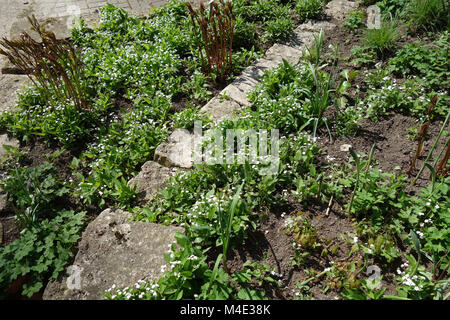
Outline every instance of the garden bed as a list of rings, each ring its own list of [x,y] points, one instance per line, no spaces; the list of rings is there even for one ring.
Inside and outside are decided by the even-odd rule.
[[[441,131],[442,135],[428,161],[436,164],[448,141],[448,127],[441,129],[448,112],[448,31],[440,25],[432,25],[437,34],[427,34],[423,25],[406,25],[411,14],[406,7],[398,28],[383,30],[388,36],[373,35],[370,42],[364,15],[366,5],[351,13],[345,21],[329,20],[338,27],[319,36],[297,65],[285,61],[262,77],[236,121],[224,120],[216,125],[222,129],[256,128],[267,129],[279,128],[282,139],[279,171],[275,176],[259,176],[257,166],[248,164],[201,166],[178,173],[146,204],[127,183],[153,155],[156,148],[176,128],[192,129],[195,119],[213,126],[198,110],[274,43],[287,41],[294,26],[308,18],[327,19],[320,1],[242,1],[234,3],[237,20],[232,75],[220,83],[202,72],[192,28],[183,4],[174,3],[156,12],[148,20],[131,18],[122,10],[109,6],[102,12],[102,23],[98,29],[91,30],[82,25],[73,32],[73,41],[81,50],[91,105],[89,120],[75,117],[65,124],[58,123],[64,113],[47,112],[46,103],[32,90],[25,91],[19,101],[20,113],[3,115],[0,123],[7,132],[22,140],[20,148],[9,155],[1,168],[7,172],[9,199],[16,207],[21,205],[19,194],[34,194],[30,186],[19,186],[21,179],[38,179],[41,188],[48,188],[51,201],[39,206],[40,219],[52,219],[63,210],[74,235],[79,235],[85,225],[107,207],[120,207],[136,214],[134,220],[182,226],[186,232],[176,238],[181,248],[173,246],[168,262],[173,266],[158,282],[161,289],[148,289],[151,284],[106,294],[107,298],[206,299],[408,299],[448,298],[449,235],[448,198],[449,178],[444,174],[432,178],[427,168],[415,184],[411,184]],[[0,217],[5,230],[2,247],[6,248],[21,236],[12,223],[15,212],[10,209]],[[414,137],[428,117],[430,121],[422,153],[410,175],[405,175],[418,146]],[[223,252],[225,238],[222,217],[225,211],[232,216],[229,252]],[[42,273],[32,282],[41,293],[53,269]],[[330,98],[318,116],[314,108],[314,98],[327,94]],[[392,7],[381,6],[383,18],[403,6],[401,0]],[[65,244],[67,252],[76,252],[77,237]],[[48,165],[43,174],[32,173],[34,168]],[[380,271],[382,277],[370,282],[374,270]],[[330,73],[336,77],[327,88]],[[312,124],[311,119],[317,119],[317,133]],[[14,175],[15,167],[21,167],[20,175]],[[434,108],[426,114],[435,96]],[[360,160],[361,173],[354,166]]]

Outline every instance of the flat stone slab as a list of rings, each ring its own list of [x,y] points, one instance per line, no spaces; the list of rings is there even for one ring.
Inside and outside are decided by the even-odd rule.
[[[170,167],[191,168],[193,164],[192,154],[193,150],[193,136],[187,130],[183,129],[177,129],[169,136],[168,141],[162,143],[157,147],[155,151],[154,160],[163,166]]]
[[[314,31],[305,30],[300,26],[298,26],[289,38],[288,43],[288,45],[302,52],[312,45],[311,44],[315,41],[315,35],[317,36],[318,32]]]
[[[325,13],[329,16],[335,19],[340,20],[344,20],[349,12],[356,10],[360,4],[356,1],[340,0],[332,0],[332,1],[328,3],[325,7]]]
[[[299,25],[297,28],[299,30],[316,32],[320,32],[320,30],[326,31],[333,30],[336,26],[336,25],[327,21],[308,20],[308,21],[304,23]]]
[[[14,110],[17,102],[17,91],[28,83],[30,82],[27,76],[23,75],[0,75],[0,112],[10,110]]]
[[[115,285],[120,289],[132,286],[139,280],[150,281],[157,280],[162,275],[161,268],[166,263],[163,257],[168,250],[170,244],[175,241],[174,236],[176,232],[183,232],[183,228],[144,222],[128,221],[132,217],[131,213],[117,209],[106,209],[92,222],[88,226],[84,232],[73,265],[67,268],[70,274],[48,284],[44,292],[43,300],[101,300],[105,298],[101,293]]]
[[[236,79],[221,92],[220,95],[225,95],[230,98],[237,102],[243,106],[249,105],[249,101],[247,97],[247,93],[253,89],[259,83],[254,79],[244,75],[242,75]]]
[[[218,97],[214,97],[214,98],[210,100],[207,104],[200,109],[200,113],[202,113],[209,117],[212,121],[217,122],[226,119],[232,118],[233,112],[237,110],[242,109],[242,106],[235,101],[230,99],[231,100],[222,100]]]
[[[1,192],[3,193],[0,193],[0,213],[1,213],[9,208],[9,204],[7,200],[9,194]],[[1,244],[1,240],[0,242]]]
[[[156,162],[152,161],[148,161],[142,166],[141,170],[137,176],[128,181],[128,186],[136,186],[138,192],[143,196],[144,200],[149,200],[157,191],[170,177],[174,171],[168,168],[163,166]]]
[[[273,61],[277,63],[281,63],[283,59],[287,60],[290,63],[296,64],[301,56],[302,55],[302,51],[296,48],[287,45],[281,44],[276,44],[269,48],[266,53],[265,58],[265,59]]]
[[[259,60],[255,64],[250,66],[243,70],[242,74],[255,80],[258,81],[260,77],[262,77],[266,71],[271,69],[277,66],[278,64],[276,61],[264,59],[257,59]]]
[[[4,144],[5,145],[18,148],[19,146],[19,142],[18,140],[13,138],[9,138],[7,134],[4,134],[0,135],[0,159],[4,157],[6,154],[6,149],[4,148]]]
[[[71,37],[71,29],[77,21],[79,15],[67,15],[67,12],[64,16],[39,18],[38,21],[44,26],[47,31],[52,31],[58,39],[66,39]],[[20,39],[20,34],[25,31],[36,41],[40,41],[40,38],[38,34],[30,29],[31,25],[26,17],[19,19],[12,24],[10,31],[10,39]],[[99,24],[99,16],[96,12],[96,14],[83,15],[83,18],[86,24],[89,28],[93,28]]]

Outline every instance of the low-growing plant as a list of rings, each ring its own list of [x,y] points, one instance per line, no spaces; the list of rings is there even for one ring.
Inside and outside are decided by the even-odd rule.
[[[292,265],[300,266],[317,248],[321,247],[317,231],[303,212],[299,212],[298,215],[292,218],[290,217],[287,218],[285,224],[286,229],[285,232],[287,235],[292,236],[292,246],[295,252],[295,256],[292,261]]]
[[[323,2],[322,0],[297,0],[295,4],[295,9],[297,16],[300,21],[301,22],[303,22],[307,19],[311,19],[318,18],[322,12]]]
[[[374,29],[367,29],[364,36],[364,45],[376,51],[379,58],[383,58],[394,51],[396,44],[400,37],[400,35],[396,21],[390,20],[392,21],[383,21],[380,28]]]
[[[270,41],[274,42],[279,40],[282,41],[288,39],[294,29],[294,25],[290,17],[282,17],[276,19],[267,21],[265,24],[265,31],[264,36]]]
[[[15,211],[17,220],[23,228],[30,228],[35,225],[39,224],[41,218],[52,216],[54,209],[48,207],[52,201],[68,193],[69,190],[62,181],[59,180],[55,167],[51,163],[47,162],[38,167],[30,168],[17,167],[5,178],[1,182],[3,190],[10,194],[9,199]]]
[[[237,15],[235,22],[235,30],[233,40],[233,49],[237,49],[241,48],[250,49],[255,46],[256,46],[257,42],[256,43],[257,38],[256,27],[254,23],[250,23],[246,21],[241,17]]]
[[[243,204],[239,202],[240,194],[243,186],[243,182],[238,188],[232,200],[231,204],[227,213],[225,213],[219,204],[219,209],[217,213],[218,217],[218,221],[220,229],[220,235],[222,242],[222,264],[225,271],[229,273],[227,265],[227,253],[229,248],[230,242],[231,229],[233,224],[233,220],[236,210],[239,210],[238,206]]]
[[[343,23],[342,26],[347,30],[353,33],[357,33],[359,29],[365,26],[364,20],[365,14],[364,16],[364,11],[360,10],[356,11],[350,12],[347,18]]]
[[[23,231],[20,238],[15,241],[4,248],[0,248],[0,287],[2,292],[6,292],[10,284],[15,280],[25,276],[28,280],[23,287],[22,294],[29,297],[43,288],[46,284],[48,280],[56,280],[63,271],[73,256],[75,246],[80,238],[80,234],[84,226],[84,212],[76,214],[72,211],[63,210],[58,212],[54,218],[41,220],[39,224],[31,226]]]
[[[405,12],[406,5],[407,7],[408,1],[406,0],[380,0],[382,1],[377,1],[376,4],[379,8],[383,18],[387,19],[392,17],[396,18],[400,18],[405,16],[406,12]]]
[[[443,29],[447,27],[449,23],[449,5],[448,1],[444,0],[412,0],[409,4],[407,11],[411,19],[412,24],[418,29],[429,31]]]
[[[370,47],[366,46],[355,46],[351,48],[351,54],[354,58],[351,60],[351,64],[355,66],[361,65],[363,66],[368,65],[375,64],[377,55],[376,50]]]

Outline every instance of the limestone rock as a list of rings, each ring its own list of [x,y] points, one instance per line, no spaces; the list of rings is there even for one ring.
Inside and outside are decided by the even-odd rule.
[[[301,25],[295,29],[293,33],[290,37],[288,43],[288,45],[295,48],[303,53],[304,50],[312,44],[315,38],[314,35],[315,37],[316,32],[307,30],[304,30]]]
[[[47,31],[53,32],[58,39],[66,39],[71,37],[71,30],[79,18],[79,15],[72,15],[66,14],[58,17],[54,17],[42,18],[38,19],[39,23],[44,26]],[[12,25],[10,31],[10,39],[19,39],[22,32],[27,32],[35,41],[40,41],[40,38],[38,34],[30,29],[31,25],[26,17],[16,20]],[[84,14],[83,18],[88,28],[93,28],[99,24],[99,18],[98,14]]]
[[[46,30],[54,32],[58,39],[65,39],[70,37],[71,33],[69,29],[67,24],[68,17],[54,18],[39,19],[37,20],[44,26]],[[14,22],[11,27],[10,32],[10,39],[20,39],[20,34],[23,32],[27,32],[35,41],[40,41],[41,39],[37,33],[31,30],[31,26],[27,18],[21,18]]]
[[[258,81],[260,77],[262,77],[266,71],[271,69],[277,66],[277,62],[270,60],[262,59],[258,59],[257,63],[248,67],[247,68],[243,70],[242,74],[253,79]]]
[[[157,147],[155,151],[154,160],[160,164],[167,167],[172,167],[191,168],[192,166],[193,136],[187,130],[183,129],[177,129],[170,135],[167,142],[164,142]]]
[[[118,209],[106,209],[92,222],[88,226],[84,232],[73,265],[66,270],[72,271],[70,276],[65,276],[55,281],[50,281],[44,292],[43,299],[48,300],[100,300],[105,298],[101,293],[109,289],[114,284],[121,289],[132,286],[139,280],[153,281],[158,279],[161,275],[161,266],[166,264],[163,257],[169,246],[174,240],[175,232],[183,232],[182,228],[143,222],[132,222],[128,221],[132,214]]]
[[[0,136],[0,159],[4,157],[6,155],[6,151],[4,147],[4,145],[15,147],[19,147],[19,141],[16,139],[12,138],[10,139],[7,134],[3,134],[1,135]]]
[[[242,108],[236,101],[232,100],[222,100],[218,97],[214,97],[216,98],[211,99],[207,104],[200,109],[200,112],[208,116],[214,122],[223,120],[231,118],[234,111]]]
[[[332,1],[328,3],[325,7],[325,13],[329,16],[338,20],[344,20],[349,12],[356,10],[358,6],[358,2],[354,1],[342,0],[332,0]]]
[[[169,178],[171,176],[172,170],[166,167],[162,166],[156,162],[152,161],[148,161],[142,166],[141,170],[137,176],[128,181],[128,186],[136,186],[137,190],[144,196],[144,200],[149,200],[157,191]]]
[[[308,21],[304,23],[299,25],[297,29],[305,31],[320,32],[320,30],[327,31],[334,29],[336,25],[327,21],[308,20]]]
[[[252,78],[245,75],[242,75],[236,79],[221,92],[220,95],[225,95],[242,105],[245,106],[249,105],[249,101],[247,97],[247,93],[253,89],[258,83],[255,79]]]
[[[8,209],[9,208],[9,204],[7,200],[8,196],[8,194],[6,193],[0,193],[0,213]]]
[[[302,54],[302,53],[299,49],[291,47],[287,45],[277,43],[267,50],[265,57],[265,59],[273,61],[279,63],[281,63],[283,59],[284,59],[291,63],[297,63]]]
[[[17,99],[17,91],[28,82],[28,77],[25,75],[6,75],[0,74],[0,112],[10,110],[14,110],[16,105]]]

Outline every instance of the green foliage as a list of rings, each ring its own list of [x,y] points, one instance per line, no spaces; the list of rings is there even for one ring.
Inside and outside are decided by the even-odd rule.
[[[376,50],[367,46],[358,46],[358,45],[351,48],[351,55],[355,57],[351,60],[351,64],[355,66],[361,65],[362,66],[371,65],[375,63],[376,62],[377,54]]]
[[[135,107],[127,113],[122,115],[122,119],[111,124],[106,132],[96,142],[92,143],[80,157],[82,161],[81,166],[91,171],[89,175],[84,175],[77,173],[76,177],[78,186],[75,190],[75,194],[81,198],[82,202],[89,205],[94,204],[104,208],[108,200],[113,201],[122,207],[130,205],[137,195],[132,188],[127,186],[127,181],[135,172],[136,168],[152,157],[155,149],[167,136],[167,130],[164,124],[170,105],[168,98],[158,93],[154,98],[143,97],[135,100]]]
[[[384,57],[388,54],[394,51],[396,43],[400,39],[400,34],[398,30],[397,22],[390,20],[392,21],[387,22],[387,21],[382,22],[380,29],[367,29],[365,33],[363,41],[365,46],[376,51],[379,57]]]
[[[286,228],[285,233],[290,236],[292,236],[292,246],[295,252],[295,257],[293,257],[292,265],[301,266],[303,262],[305,262],[307,257],[313,253],[317,248],[321,246],[318,235],[316,230],[307,217],[302,216],[304,213],[298,213],[300,214],[293,218],[287,218],[285,225]]]
[[[30,168],[17,167],[11,171],[10,175],[6,177],[1,181],[2,189],[10,194],[9,200],[15,209],[17,221],[25,228],[30,228],[38,223],[41,218],[50,216],[54,213],[55,209],[51,208],[51,203],[69,191],[64,184],[57,176],[57,171],[51,163],[47,162],[38,167]]]
[[[441,30],[447,28],[449,24],[449,4],[447,0],[412,0],[409,4],[407,11],[413,25],[418,29],[429,31],[437,30]]]
[[[23,276],[28,276],[28,282],[24,285],[22,294],[30,297],[35,293],[41,290],[49,279],[56,280],[57,278],[65,268],[73,256],[73,250],[80,237],[84,224],[84,213],[80,213],[76,214],[72,211],[63,210],[58,213],[55,218],[50,220],[44,219],[38,224],[24,230],[20,238],[4,248],[0,248],[0,287],[4,292],[13,281]]]
[[[407,44],[398,51],[395,57],[389,60],[389,68],[395,75],[405,77],[412,76],[416,76],[425,89],[430,90],[436,90],[448,88],[450,85],[449,75],[450,77],[449,64],[449,48],[450,50],[449,39],[450,33],[446,31],[440,34],[438,38],[432,44],[427,45],[422,41],[417,41]]]
[[[446,93],[446,89],[449,85],[448,56],[448,32],[443,32],[438,39],[428,46],[421,41],[417,41],[406,45],[397,52],[396,56],[390,59],[386,68],[379,69],[368,76],[367,84],[369,88],[367,97],[359,104],[368,106],[366,115],[373,118],[386,113],[390,109],[420,118],[427,114],[427,108],[432,97],[436,95],[438,97],[436,105],[432,111],[433,116],[444,118],[447,114],[447,107],[450,99]],[[405,78],[405,81],[398,80],[392,76]]]
[[[181,14],[177,11],[160,12],[156,11],[150,19],[146,20],[130,17],[126,11],[112,5],[106,5],[100,12],[101,22],[99,28],[93,31],[87,28],[83,23],[73,30],[73,40],[75,44],[82,48],[82,59],[86,69],[86,74],[89,85],[99,92],[115,94],[120,91],[130,98],[134,98],[136,90],[145,87],[148,94],[153,94],[159,90],[168,93],[175,92],[180,80],[177,74],[182,63],[179,55],[187,53],[194,41],[189,33],[189,22],[185,13]],[[186,31],[180,32],[183,27]]]
[[[384,173],[378,169],[374,169],[364,173],[360,177],[360,182],[361,188],[356,192],[351,212],[354,216],[361,217],[366,217],[371,220],[373,225],[380,227],[385,223],[397,215],[403,205],[402,201],[405,196],[403,190],[405,177],[399,176],[389,173]]]
[[[298,19],[299,17],[300,22],[304,22],[307,19],[314,19],[319,17],[322,12],[323,2],[322,0],[297,0],[295,4],[295,9]]]
[[[256,27],[255,23],[248,22],[244,20],[241,16],[237,16],[235,22],[235,31],[233,41],[233,48],[238,49],[242,48],[249,49],[257,45],[257,40]]]
[[[376,3],[376,4],[380,9],[383,18],[387,19],[390,18],[397,18],[404,17],[405,15],[405,9],[408,2],[407,0],[382,0],[377,2]]]
[[[267,21],[265,24],[265,31],[264,36],[267,37],[269,41],[275,42],[279,40],[283,41],[287,39],[290,35],[294,29],[294,25],[290,16],[285,18],[279,18],[272,20]]]
[[[356,33],[360,30],[359,29],[365,26],[364,20],[364,11],[360,10],[356,11],[350,12],[346,20],[346,21],[343,22],[342,26],[346,29],[352,33]]]

